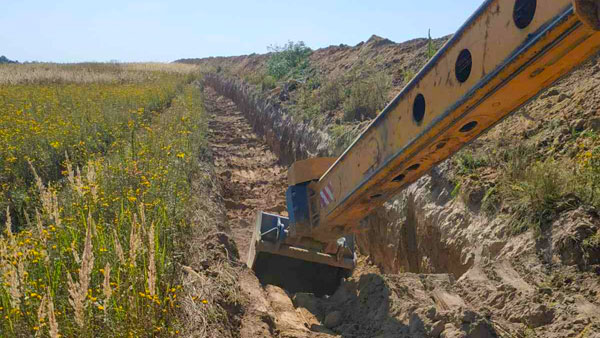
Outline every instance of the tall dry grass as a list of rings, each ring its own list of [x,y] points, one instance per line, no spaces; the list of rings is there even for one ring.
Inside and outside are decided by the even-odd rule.
[[[184,76],[198,72],[198,67],[193,65],[175,63],[171,64],[159,63],[137,63],[117,64],[95,63],[67,64],[43,63],[36,63],[34,64],[0,64],[0,84],[12,84],[69,83],[89,84],[92,83],[115,83],[134,82],[138,83],[146,81],[159,74],[173,74]]]

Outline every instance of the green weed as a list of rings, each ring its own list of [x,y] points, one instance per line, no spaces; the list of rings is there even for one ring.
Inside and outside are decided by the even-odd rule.
[[[506,180],[507,176],[499,185],[499,190],[501,195],[512,210],[511,221],[513,228],[513,233],[517,234],[529,229],[534,229],[539,235],[549,223],[555,218],[559,211],[559,202],[563,201],[565,197],[570,190],[564,171],[558,163],[551,160],[543,162],[537,162],[520,173],[521,178],[514,180]]]
[[[456,155],[455,162],[458,167],[457,174],[466,176],[473,174],[476,169],[486,166],[488,162],[484,157],[480,156],[475,156],[472,152],[468,151],[463,151]]]

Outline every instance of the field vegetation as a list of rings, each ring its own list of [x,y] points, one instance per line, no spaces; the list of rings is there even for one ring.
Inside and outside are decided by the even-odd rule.
[[[115,64],[85,63],[66,65],[47,63],[33,63],[18,65],[0,65],[0,84],[39,84],[76,83],[80,84],[87,83],[142,83],[155,82],[166,75],[194,76],[197,67],[190,65],[176,64],[148,63]]]
[[[197,154],[205,147],[207,124],[205,119],[200,89],[193,81],[199,76],[192,65],[133,64],[128,65],[98,64],[62,65],[0,65],[0,206],[2,210],[0,246],[0,330],[3,336],[98,337],[125,336],[171,336],[179,333],[178,314],[182,289],[176,273],[182,241],[190,226],[187,216],[191,196],[189,178],[197,173]],[[198,294],[193,301],[210,307],[208,295]]]

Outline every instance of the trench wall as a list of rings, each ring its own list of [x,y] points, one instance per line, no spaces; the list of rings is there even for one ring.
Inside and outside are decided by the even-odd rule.
[[[213,87],[219,94],[227,97],[234,101],[238,107],[250,122],[257,134],[262,136],[270,147],[279,157],[282,164],[289,165],[295,161],[317,156],[331,156],[328,145],[330,139],[327,134],[304,123],[294,120],[290,114],[276,102],[265,99],[251,87],[240,80],[229,78],[216,74],[207,74],[204,80],[206,85]]]

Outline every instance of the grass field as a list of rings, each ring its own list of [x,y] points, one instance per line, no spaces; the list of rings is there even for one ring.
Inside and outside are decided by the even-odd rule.
[[[2,336],[89,336],[169,336],[179,334],[176,314],[181,287],[175,277],[176,250],[186,225],[186,203],[190,197],[189,178],[197,160],[195,155],[205,144],[206,124],[199,87],[193,83],[197,75],[194,67],[185,65],[134,64],[130,65],[83,64],[79,65],[8,65],[0,67],[0,200],[2,231],[0,238],[0,330]]]

